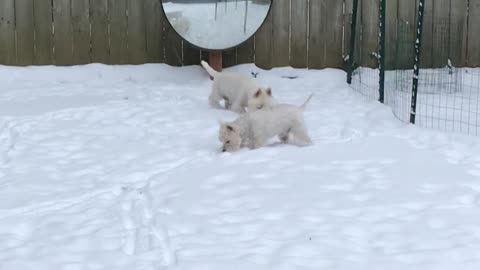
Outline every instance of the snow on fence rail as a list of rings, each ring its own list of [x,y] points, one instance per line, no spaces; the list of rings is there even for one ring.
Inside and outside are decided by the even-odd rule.
[[[198,64],[207,54],[183,41],[170,27],[163,14],[160,0],[0,0],[0,64],[21,66],[30,65],[71,65],[95,62],[115,64],[164,63],[176,66]],[[259,66],[265,68],[288,65],[305,68],[342,67],[344,18],[348,18],[348,14],[344,14],[344,0],[275,0],[267,21],[254,38],[249,40],[237,49],[224,52],[224,64],[229,66],[239,63],[249,63],[254,62]],[[219,1],[219,5],[229,5],[234,8],[233,2]]]
[[[182,41],[165,20],[161,7],[160,0],[0,0],[0,64],[21,66],[30,65],[72,65],[96,62],[114,64],[166,63],[175,66],[196,64],[208,54]],[[353,0],[274,0],[270,15],[256,36],[235,50],[224,52],[224,62],[226,66],[254,62],[262,68],[269,68],[288,65],[300,68],[323,68],[328,67],[339,68],[343,66],[343,58],[349,50],[351,13]],[[461,66],[480,66],[480,36],[476,34],[480,29],[480,0],[428,0],[435,3],[435,10],[444,13],[464,16],[468,9],[468,28],[464,38],[469,42],[459,52],[458,57],[462,58]],[[379,0],[362,0],[359,19],[362,23],[362,54],[367,66],[372,67],[376,64],[370,53],[377,51],[378,21],[378,10]],[[398,16],[388,16],[386,37],[387,41],[395,40],[397,33],[397,22],[408,22],[413,34],[415,16],[416,0],[389,0],[387,4],[387,14],[398,14]],[[386,48],[387,55],[395,52],[393,45]],[[435,60],[435,51],[430,55],[423,56]],[[393,63],[387,62],[387,66],[392,67]],[[220,3],[228,5],[228,0]]]

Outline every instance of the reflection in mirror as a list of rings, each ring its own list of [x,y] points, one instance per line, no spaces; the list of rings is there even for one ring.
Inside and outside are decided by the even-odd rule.
[[[178,34],[187,41],[192,44],[203,49],[218,50],[226,49],[234,47],[242,43],[255,34],[265,20],[271,5],[271,0],[162,0],[163,8],[168,20]]]

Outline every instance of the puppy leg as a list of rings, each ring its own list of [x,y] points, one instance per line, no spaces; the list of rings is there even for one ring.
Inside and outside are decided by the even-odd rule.
[[[251,143],[251,147],[252,149],[256,149],[261,147],[265,145],[265,139],[261,136],[255,136],[252,141]]]
[[[222,97],[218,95],[215,91],[212,91],[212,92],[209,97],[209,103],[212,108],[219,109],[223,109],[219,103],[222,99]]]
[[[224,98],[225,109],[230,110],[231,110],[232,105],[230,101],[225,97]]]
[[[242,103],[238,101],[240,100],[236,100],[231,106],[231,110],[240,114],[241,114],[246,112],[244,107],[240,104]]]
[[[287,130],[289,131],[279,134],[279,136],[278,136],[281,141],[281,142],[285,144],[289,142],[289,134],[290,130]]]
[[[291,128],[291,132],[295,139],[295,140],[301,142],[296,144],[300,145],[307,145],[312,144],[312,141],[307,131],[303,122],[298,122],[294,124],[295,125]]]

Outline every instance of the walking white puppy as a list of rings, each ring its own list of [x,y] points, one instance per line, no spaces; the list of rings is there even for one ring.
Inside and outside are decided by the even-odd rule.
[[[202,61],[201,64],[213,79],[212,91],[209,97],[209,102],[212,107],[220,109],[222,108],[219,102],[224,99],[225,105],[225,109],[234,111],[238,113],[244,113],[246,107],[250,111],[258,110],[264,108],[268,108],[272,106],[272,91],[270,87],[263,87],[253,78],[239,73],[227,72],[217,72],[204,61]]]
[[[242,115],[234,121],[229,123],[220,123],[219,139],[223,145],[222,152],[233,152],[238,150],[242,147],[248,147],[252,149],[258,148],[266,144],[269,139],[278,136],[283,143],[292,143],[298,145],[307,145],[312,143],[306,129],[303,116],[303,112],[307,104],[313,95],[312,93],[302,106],[297,106],[286,104],[279,104],[267,109],[253,111]]]

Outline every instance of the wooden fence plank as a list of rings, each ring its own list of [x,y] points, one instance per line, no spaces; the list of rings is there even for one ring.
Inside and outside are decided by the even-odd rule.
[[[108,64],[110,62],[109,59],[110,50],[109,46],[109,35],[108,30],[109,26],[108,17],[108,0],[90,0],[90,17],[92,33],[91,34],[91,58],[92,62]]]
[[[343,64],[342,54],[343,32],[343,2],[338,0],[325,0],[325,15],[324,15],[326,19],[325,24],[322,25],[325,45],[324,46],[324,63],[322,63],[322,67],[337,68],[342,68]]]
[[[469,21],[468,26],[469,24],[468,35],[468,66],[473,67],[480,67],[480,37],[478,28],[480,25],[480,0],[470,0],[469,9]]]
[[[251,38],[237,48],[237,64],[252,63],[254,62],[254,37],[251,37]]]
[[[13,65],[52,64],[64,65],[97,62],[121,64],[168,61],[171,65],[196,64],[204,55],[199,50],[183,44],[178,35],[167,28],[164,33],[164,20],[160,1],[153,0],[1,0],[0,5],[0,63]],[[223,52],[225,66],[255,61],[258,66],[265,68],[288,65],[313,68],[340,67],[342,55],[349,51],[350,31],[349,26],[352,0],[275,0],[266,22],[256,36],[232,51]],[[477,27],[480,23],[480,0],[426,0],[421,67],[443,67],[449,57],[455,66],[480,66],[480,40]],[[418,0],[387,0],[387,18],[386,55],[387,67],[411,68]],[[362,27],[357,34],[362,35],[358,42],[362,48],[356,59],[366,66],[377,66],[377,60],[371,55],[378,50],[378,0],[361,0],[360,23]],[[55,24],[55,34],[52,27],[52,16]],[[466,17],[468,1],[470,16]]]
[[[110,64],[124,64],[128,63],[128,57],[127,34],[127,14],[126,16],[127,8],[127,0],[109,0],[109,11],[110,33]]]
[[[32,65],[34,61],[34,37],[35,33],[34,24],[33,0],[16,0],[15,7],[16,28],[17,42],[17,59],[16,64],[21,66]]]
[[[54,64],[53,46],[54,46],[53,40],[52,17],[52,5],[51,0],[34,0],[34,15],[35,37],[35,47],[34,64],[39,65],[49,65]]]
[[[363,30],[362,21],[362,9],[363,11],[362,5],[362,1],[364,0],[359,0],[357,10],[356,34],[355,38],[355,42],[354,55],[353,64],[356,66],[360,66],[362,62],[362,53],[363,49],[362,40],[362,28]]]
[[[146,58],[147,54],[146,49],[146,29],[144,17],[144,0],[128,0],[128,40],[129,62],[131,64],[141,64],[146,62]]]
[[[433,44],[434,44],[432,53],[433,67],[438,68],[443,67],[447,65],[449,48],[449,24],[450,4],[450,0],[434,0],[433,11]]]
[[[362,0],[362,14],[361,12],[362,20],[362,57],[362,61],[361,65],[369,67],[378,67],[378,59],[372,54],[378,52],[378,46],[379,24],[379,0]]]
[[[308,67],[311,68],[323,68],[325,60],[324,58],[325,54],[325,43],[324,39],[325,37],[323,32],[322,25],[326,25],[326,10],[326,1],[320,0],[314,0],[310,1],[309,16],[309,49],[308,56],[309,60]]]
[[[395,58],[397,54],[396,52],[397,46],[396,47],[397,37],[397,27],[398,19],[397,21],[398,0],[387,0],[386,5],[386,25],[385,48],[385,65],[387,70],[394,69],[395,65]]]
[[[466,66],[467,30],[468,0],[455,0],[451,1],[450,14],[449,43],[449,55],[453,65],[456,66]]]
[[[424,68],[431,68],[433,64],[433,48],[434,44],[433,39],[433,27],[434,5],[434,0],[425,0],[424,15],[423,31],[422,38],[422,48],[420,62],[420,66]],[[418,9],[418,0],[416,0],[417,4],[417,11]],[[414,42],[414,40],[411,41]]]
[[[289,55],[290,47],[289,49],[290,31],[290,0],[275,0],[272,4],[273,26],[273,52],[272,65],[276,67],[289,66]]]
[[[308,22],[308,0],[291,0],[291,45],[290,66],[298,68],[306,68],[308,64],[307,38]]]
[[[145,0],[145,12],[146,34],[147,61],[151,63],[163,63],[164,61],[163,45],[162,34],[163,30],[164,16],[162,10],[161,2],[157,0]]]
[[[0,3],[0,64],[7,65],[13,65],[16,63],[15,34],[15,10],[14,12],[15,5],[14,0],[1,0]]]
[[[259,67],[265,69],[271,69],[273,65],[272,60],[273,38],[272,40],[273,32],[273,15],[271,11],[264,23],[256,34],[255,37],[255,64]]]
[[[188,65],[196,65],[200,64],[200,49],[196,48],[189,44],[185,41],[183,41],[183,65],[187,66]]]
[[[417,5],[416,0],[399,0],[398,3],[397,38],[396,47],[395,63],[395,67],[401,69],[413,69],[414,52],[415,53],[414,49],[416,34],[415,35],[416,29]],[[428,43],[428,40],[424,38],[424,45]],[[422,48],[422,54],[424,51]]]
[[[54,26],[55,63],[60,66],[73,64],[73,39],[72,28],[71,5],[71,0],[53,0],[53,4],[54,8],[53,12]]]
[[[71,18],[73,38],[73,64],[86,64],[91,62],[90,55],[90,15],[89,0],[74,0],[71,2],[72,8],[72,13]]]
[[[201,60],[208,62],[209,62],[209,51],[205,50],[200,50],[200,54]]]
[[[236,49],[228,49],[230,50],[223,51],[222,54],[223,67],[225,68],[230,67],[236,65],[237,61],[237,53]]]
[[[182,54],[182,40],[180,36],[175,32],[171,26],[167,22],[164,29],[165,50],[165,63],[174,66],[181,66],[183,61]]]
[[[349,55],[350,50],[351,34],[351,27],[353,12],[353,0],[344,0],[345,7],[344,14],[344,35],[343,54],[344,60],[348,54]]]

